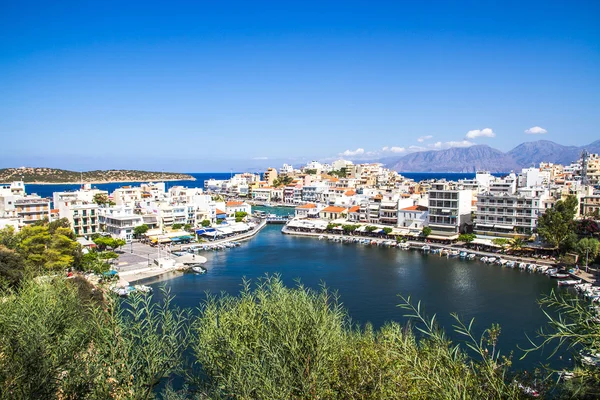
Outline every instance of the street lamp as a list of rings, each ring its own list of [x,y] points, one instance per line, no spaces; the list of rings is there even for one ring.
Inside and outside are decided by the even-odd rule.
[[[586,273],[588,273],[588,258],[589,248],[586,248]]]

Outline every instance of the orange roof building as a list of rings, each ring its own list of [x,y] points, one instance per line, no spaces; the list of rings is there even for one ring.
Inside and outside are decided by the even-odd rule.
[[[302,209],[314,209],[316,208],[316,204],[310,203],[305,204],[300,206],[298,206],[295,208]]]
[[[412,206],[401,209],[404,211],[428,211],[428,207],[423,206],[419,205],[414,205]]]

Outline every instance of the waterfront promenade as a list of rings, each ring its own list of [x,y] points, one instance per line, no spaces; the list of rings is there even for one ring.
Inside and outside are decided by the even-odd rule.
[[[118,286],[126,286],[130,284],[169,274],[176,276],[177,273],[185,270],[185,266],[178,264],[160,266],[155,263],[156,260],[166,261],[163,263],[168,265],[167,260],[176,260],[172,253],[174,251],[182,251],[194,246],[198,246],[198,243],[192,243],[185,245],[174,246],[172,249],[166,248],[161,250],[141,243],[136,243],[135,246],[132,244],[129,252],[125,251],[120,255],[117,267],[119,274],[119,281]],[[263,218],[255,228],[250,231],[205,243],[216,244],[223,244],[229,242],[234,242],[248,240],[255,236],[268,224]],[[199,263],[207,260],[203,257],[199,257]]]
[[[490,256],[511,261],[522,262],[529,264],[543,265],[553,267],[557,265],[555,261],[547,259],[543,259],[521,256],[508,255],[500,253],[469,249],[459,245],[451,245],[435,243],[427,243],[409,240],[405,243],[409,243],[411,249],[420,250],[426,244],[433,249],[463,250],[476,255],[477,257]],[[391,240],[390,238],[384,238],[361,236],[346,235],[342,234],[323,232],[314,232],[298,231],[290,229],[286,225],[282,229],[282,234],[317,238],[323,236],[327,238],[332,237],[340,239],[357,238],[370,240],[380,245]],[[586,282],[595,284],[596,280],[594,274],[582,270],[577,274],[569,274],[575,279],[581,279]]]

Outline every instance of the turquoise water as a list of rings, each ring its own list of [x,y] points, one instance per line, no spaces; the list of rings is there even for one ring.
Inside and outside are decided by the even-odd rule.
[[[449,313],[456,312],[466,320],[476,318],[475,325],[478,334],[493,323],[499,323],[502,328],[500,349],[515,350],[518,356],[517,345],[527,346],[526,334],[534,336],[537,329],[544,324],[545,319],[535,300],[557,286],[556,282],[544,276],[482,263],[422,254],[418,251],[403,251],[398,249],[373,247],[356,244],[335,243],[313,238],[295,237],[281,234],[281,225],[268,226],[254,238],[237,248],[216,252],[206,252],[208,273],[203,275],[187,274],[152,285],[166,285],[176,297],[175,302],[178,306],[195,307],[205,298],[206,290],[215,294],[223,291],[232,294],[239,293],[243,277],[255,280],[268,274],[280,274],[286,285],[293,286],[298,278],[306,286],[317,289],[322,282],[340,294],[341,300],[355,322],[362,324],[369,322],[378,327],[391,320],[404,321],[403,310],[396,306],[400,303],[399,294],[421,300],[423,309],[430,315],[436,313],[442,326],[450,330],[453,322]],[[521,361],[514,359],[516,368],[529,368],[544,359],[538,355]]]

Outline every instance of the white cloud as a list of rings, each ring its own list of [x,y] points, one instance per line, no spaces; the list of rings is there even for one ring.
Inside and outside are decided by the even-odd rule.
[[[420,137],[416,140],[421,143],[425,141],[433,138],[433,136],[431,135],[427,135]]]
[[[361,155],[365,153],[365,150],[362,148],[358,148],[355,150],[347,150],[342,153],[340,153],[340,156],[354,156]]]
[[[534,126],[534,127],[527,129],[524,132],[527,134],[546,134],[547,132],[547,130],[543,128],[538,126]]]
[[[428,148],[436,150],[446,149],[456,147],[469,147],[474,145],[476,144],[472,142],[467,140],[463,140],[461,141],[455,141],[441,142],[439,141],[429,145],[428,144]]]
[[[258,157],[254,157],[253,160],[268,160],[268,157],[262,156]]]
[[[468,131],[465,137],[468,139],[474,139],[478,137],[495,137],[496,135],[491,128],[485,128],[480,130],[478,129]]]
[[[406,151],[407,150],[403,147],[391,146],[393,147],[390,147],[386,146],[382,148],[382,151],[386,152],[401,153]]]
[[[412,145],[408,147],[408,150],[414,152],[426,150],[426,148],[421,146],[418,146]]]

